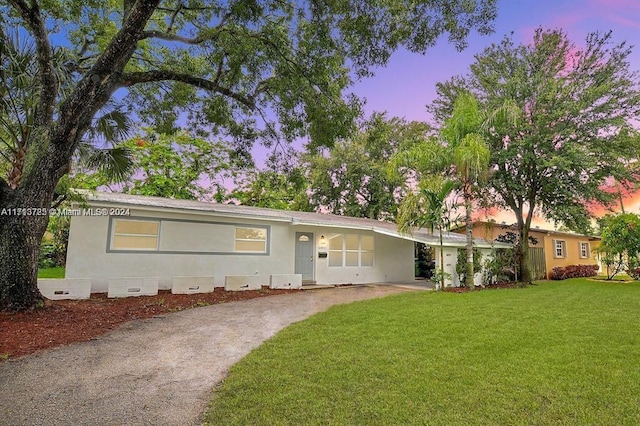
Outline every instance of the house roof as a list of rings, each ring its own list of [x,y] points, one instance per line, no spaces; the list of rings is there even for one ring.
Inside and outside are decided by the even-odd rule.
[[[380,234],[419,242],[433,246],[439,245],[439,235],[435,235],[425,228],[416,229],[410,234],[400,233],[394,223],[370,219],[350,217],[330,214],[279,210],[239,205],[214,203],[190,200],[180,200],[157,197],[101,192],[77,191],[87,196],[87,202],[92,205],[125,206],[148,210],[169,211],[195,213],[216,216],[237,217],[289,223],[294,226],[298,225],[332,227],[359,230],[368,230]],[[457,233],[449,232],[443,232],[443,245],[451,247],[464,247],[466,242],[465,236]],[[510,244],[490,242],[480,238],[474,238],[474,244],[480,248],[511,248]]]
[[[536,226],[530,228],[530,232],[534,232],[552,235],[565,236],[569,236],[587,238],[592,241],[596,241],[601,240],[601,237],[597,236],[564,231],[553,230],[540,228]],[[492,222],[480,221],[475,221],[474,225],[486,224],[490,224],[494,226],[502,229],[517,230],[517,224],[508,224],[504,223],[500,224]],[[464,230],[466,228],[463,226],[453,229],[454,233],[456,231]]]

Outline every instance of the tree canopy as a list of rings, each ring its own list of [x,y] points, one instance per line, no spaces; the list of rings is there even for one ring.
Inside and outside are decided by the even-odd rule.
[[[622,213],[614,216],[606,216],[600,220],[602,230],[601,234],[602,238],[598,251],[602,253],[603,262],[607,268],[607,276],[609,280],[619,273],[626,270],[636,280],[639,274],[638,268],[640,261],[638,257],[640,254],[640,217],[632,213]]]
[[[401,173],[390,175],[388,171],[388,163],[393,156],[406,150],[425,139],[431,128],[423,122],[409,122],[396,118],[389,119],[383,114],[375,114],[364,123],[353,137],[338,141],[335,146],[327,150],[308,153],[302,156],[303,165],[308,169],[311,201],[318,208],[335,214],[376,219],[392,219],[396,216],[399,199],[404,193],[403,187],[407,176]]]
[[[468,75],[452,79],[438,85],[438,98],[431,107],[436,119],[442,120],[451,113],[455,96],[465,89],[475,94],[484,110],[491,114],[491,123],[486,128],[486,138],[491,150],[490,165],[492,172],[487,193],[491,204],[514,211],[523,241],[527,241],[532,216],[536,213],[574,230],[588,232],[590,216],[587,206],[591,203],[610,204],[616,195],[601,189],[611,177],[627,185],[637,181],[637,158],[640,151],[640,139],[632,124],[640,111],[640,97],[638,73],[629,69],[628,58],[632,50],[625,42],[614,44],[612,34],[591,33],[582,47],[574,44],[563,31],[539,28],[531,44],[516,45],[510,35],[477,55]],[[523,269],[523,279],[528,280],[527,270]]]

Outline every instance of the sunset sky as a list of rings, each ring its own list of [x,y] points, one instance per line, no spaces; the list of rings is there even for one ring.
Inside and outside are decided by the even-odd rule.
[[[434,100],[436,83],[467,72],[470,64],[474,62],[474,56],[492,43],[497,43],[507,34],[513,32],[515,41],[525,43],[531,41],[534,31],[539,26],[564,29],[578,46],[583,45],[587,34],[594,31],[613,31],[613,39],[617,42],[628,41],[632,46],[640,43],[640,0],[498,0],[498,16],[495,22],[495,33],[489,36],[470,35],[468,48],[459,52],[443,37],[440,43],[423,56],[400,51],[393,56],[386,68],[378,70],[375,77],[358,82],[353,91],[359,96],[367,99],[365,110],[367,114],[376,111],[387,111],[390,116],[404,117],[409,120],[430,121],[424,106]],[[640,212],[640,193],[626,198],[624,204],[627,211]],[[640,70],[640,46],[636,46],[630,58],[632,70]],[[513,217],[507,213],[495,215],[497,221],[513,222]],[[536,225],[545,226],[543,220],[537,220]],[[600,208],[596,214],[605,214]]]

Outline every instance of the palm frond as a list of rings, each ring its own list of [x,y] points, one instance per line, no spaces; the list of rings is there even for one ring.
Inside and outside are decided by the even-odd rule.
[[[122,182],[129,178],[132,172],[133,166],[133,162],[130,149],[126,147],[120,146],[102,149],[93,146],[85,142],[79,145],[77,152],[79,157],[79,162],[91,170],[95,170],[104,174],[107,179],[112,182]]]

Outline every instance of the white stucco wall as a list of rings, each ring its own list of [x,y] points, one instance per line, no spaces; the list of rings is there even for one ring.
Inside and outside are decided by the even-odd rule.
[[[314,269],[315,281],[319,284],[363,283],[408,281],[414,279],[414,252],[412,241],[376,234],[371,231],[312,226],[299,226],[286,222],[259,220],[198,214],[178,213],[155,210],[140,210],[132,209],[130,218],[148,218],[171,219],[183,222],[162,222],[160,233],[160,249],[171,247],[180,250],[210,251],[233,246],[232,235],[222,226],[219,234],[211,231],[216,227],[203,226],[200,222],[190,226],[190,221],[207,221],[234,224],[270,226],[269,255],[241,254],[211,254],[143,252],[108,252],[109,217],[72,217],[70,231],[66,270],[66,278],[90,278],[92,282],[92,292],[107,292],[109,278],[122,277],[159,277],[159,289],[166,290],[171,288],[174,276],[214,277],[215,286],[223,287],[227,275],[255,275],[268,277],[273,274],[293,274],[295,262],[295,232],[314,232]],[[318,247],[321,235],[327,235],[331,233],[374,235],[374,267],[328,267],[328,258],[318,258]],[[221,240],[216,242],[199,241],[201,239],[211,240],[217,237]],[[268,278],[263,285],[270,285]]]
[[[385,282],[399,282],[410,281],[414,279],[414,245],[413,241],[396,238],[374,233],[370,231],[328,227],[291,226],[292,240],[295,240],[295,232],[313,232],[316,249],[314,254],[315,272],[315,279],[318,284],[355,284]],[[352,234],[369,235],[374,237],[374,267],[329,267],[328,258],[318,258],[320,239],[322,235],[328,236],[330,234]]]
[[[442,251],[444,255],[444,269],[441,265],[440,247],[435,247],[435,254],[436,270],[443,269],[445,273],[449,274],[451,276],[445,280],[445,287],[456,287],[460,286],[459,278],[456,271],[457,253],[458,248],[445,246]]]
[[[131,210],[131,218],[137,217],[203,221],[208,220],[217,222],[240,223],[250,225],[269,225],[271,234],[271,250],[269,255],[237,254],[203,254],[181,253],[177,254],[157,253],[129,253],[107,252],[109,217],[72,217],[69,238],[66,271],[66,278],[92,278],[92,292],[107,292],[108,278],[119,277],[160,277],[159,288],[165,290],[171,289],[173,276],[213,276],[216,287],[224,287],[226,275],[264,275],[290,273],[293,269],[293,244],[279,244],[280,241],[288,241],[290,234],[288,224],[273,222],[268,223],[261,221],[170,213],[163,213]],[[186,236],[173,232],[164,238],[176,238],[175,242],[160,242],[172,247],[185,247],[194,236],[188,231]],[[199,251],[205,244],[196,241],[193,246]],[[267,279],[263,285],[270,285]],[[211,238],[210,234],[204,238]]]
[[[446,286],[460,287],[461,283],[459,277],[456,271],[456,267],[458,250],[465,250],[464,248],[444,247],[443,251],[444,255],[445,272],[451,275],[451,278],[445,281]],[[483,270],[475,271],[474,282],[476,286],[488,284],[483,282]],[[482,256],[481,265],[483,265],[492,255],[492,249],[479,249]],[[440,251],[439,247],[435,247],[436,265],[436,269],[440,269]]]

